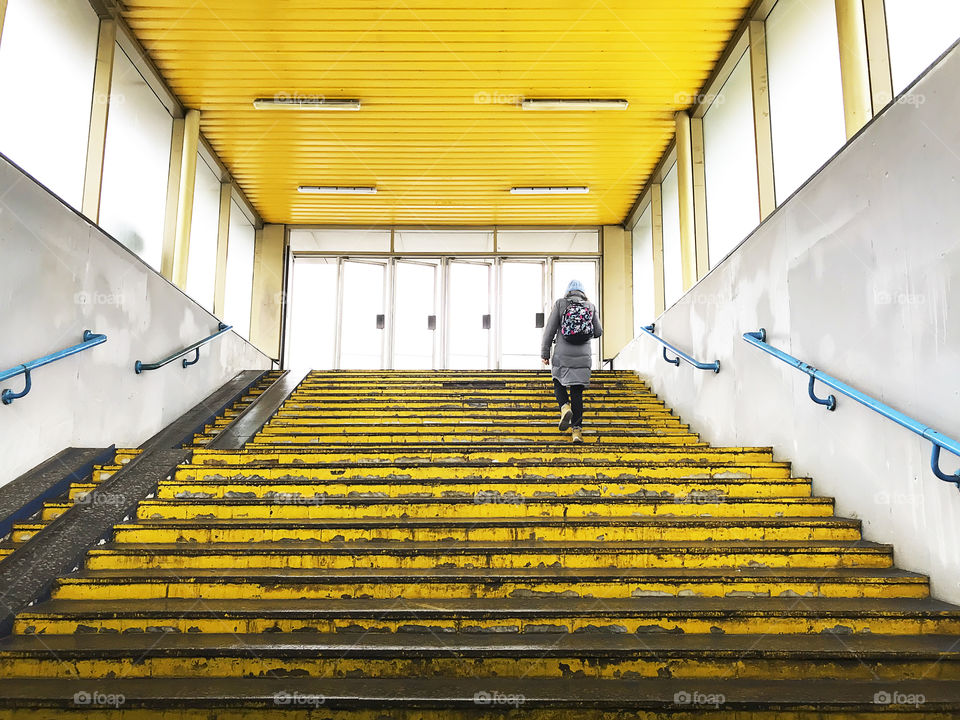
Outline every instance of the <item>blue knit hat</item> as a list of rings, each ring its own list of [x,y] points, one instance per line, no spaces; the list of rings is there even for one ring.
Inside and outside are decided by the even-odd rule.
[[[578,291],[582,293],[585,293],[583,286],[579,280],[574,279],[568,284],[566,292],[569,293],[574,291]]]

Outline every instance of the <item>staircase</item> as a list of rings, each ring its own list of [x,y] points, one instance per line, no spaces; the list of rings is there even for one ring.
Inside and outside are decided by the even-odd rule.
[[[862,540],[859,521],[835,517],[832,499],[812,496],[810,479],[793,477],[789,463],[774,460],[770,448],[719,448],[703,442],[632,373],[598,371],[588,392],[583,446],[556,430],[557,412],[547,372],[312,372],[250,443],[241,451],[209,450],[205,442],[240,410],[234,407],[196,438],[192,455],[107,543],[90,550],[85,568],[60,579],[50,598],[19,614],[13,635],[0,642],[0,720],[88,715],[123,718],[256,718],[289,717],[378,719],[523,717],[550,718],[960,718],[960,608],[930,599],[927,577],[894,568],[892,547]],[[12,538],[20,542],[70,505],[54,503]],[[129,456],[120,451],[116,465],[100,467],[81,492],[90,492]]]

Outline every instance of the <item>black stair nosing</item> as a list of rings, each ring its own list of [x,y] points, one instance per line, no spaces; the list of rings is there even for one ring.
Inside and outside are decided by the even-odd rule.
[[[634,678],[613,680],[590,678],[438,677],[426,678],[327,678],[262,676],[242,678],[97,678],[96,689],[106,696],[123,696],[123,709],[203,708],[226,713],[232,708],[277,708],[277,697],[314,699],[324,711],[350,710],[463,712],[462,717],[477,717],[479,697],[490,701],[485,710],[505,716],[515,702],[525,710],[563,708],[589,718],[599,718],[602,711],[647,710],[672,713],[689,711],[689,706],[678,706],[677,696],[688,697],[693,690],[706,699],[723,697],[722,711],[826,711],[871,713],[902,710],[922,715],[960,710],[960,683],[934,680],[870,681],[817,679],[775,680]],[[74,694],[90,691],[90,678],[26,679],[0,680],[0,707],[24,708],[33,707],[75,709]],[[877,705],[876,695],[894,690],[905,696],[924,696],[923,710],[910,707]]]
[[[490,568],[431,567],[427,568],[285,568],[281,569],[267,568],[144,568],[109,570],[84,569],[65,575],[61,579],[105,583],[121,580],[128,582],[176,582],[187,583],[213,581],[228,584],[251,582],[281,584],[364,582],[381,583],[396,582],[442,583],[465,582],[497,586],[508,583],[539,582],[679,582],[752,581],[803,582],[894,581],[927,583],[928,576],[894,567],[882,568],[774,568],[752,567],[690,568],[496,568],[494,574]]]
[[[189,555],[243,553],[252,555],[296,552],[300,554],[342,554],[352,552],[363,554],[404,553],[412,555],[498,553],[507,554],[540,552],[544,553],[583,554],[599,552],[613,553],[635,551],[658,553],[718,554],[738,551],[754,553],[812,552],[833,553],[858,552],[891,553],[894,545],[864,540],[768,540],[671,541],[655,540],[613,541],[538,540],[500,541],[474,540],[464,541],[387,541],[381,540],[364,542],[346,541],[264,541],[253,543],[109,543],[95,547],[90,552],[98,555],[176,554]]]
[[[426,599],[368,598],[330,599],[253,599],[241,598],[204,600],[201,604],[192,598],[130,599],[112,600],[108,607],[101,601],[62,599],[45,600],[21,614],[20,620],[84,618],[93,621],[108,619],[176,617],[182,619],[372,619],[381,621],[404,619],[473,619],[522,618],[530,620],[577,617],[595,617],[603,621],[624,618],[649,616],[699,620],[705,617],[850,617],[854,619],[893,618],[954,619],[960,617],[960,606],[932,598],[840,598],[818,597],[790,598],[739,598],[683,596],[677,597],[610,598],[601,600],[581,598],[456,598],[443,597]]]
[[[769,635],[650,633],[335,633],[164,633],[86,633],[55,635],[17,635],[0,640],[0,657],[51,656],[57,660],[106,659],[183,656],[316,658],[371,657],[395,658],[399,652],[406,657],[579,657],[600,657],[635,659],[645,657],[680,658],[707,654],[708,659],[823,659],[882,660],[927,659],[960,661],[960,644],[954,635],[877,635],[873,633]]]

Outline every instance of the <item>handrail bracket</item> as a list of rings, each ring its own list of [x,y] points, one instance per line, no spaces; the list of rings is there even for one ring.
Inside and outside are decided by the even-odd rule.
[[[4,389],[0,395],[0,399],[4,405],[9,405],[15,400],[24,397],[30,392],[32,385],[31,372],[30,368],[25,365],[21,365],[25,379],[25,383],[24,388],[21,392],[17,393],[9,389]]]

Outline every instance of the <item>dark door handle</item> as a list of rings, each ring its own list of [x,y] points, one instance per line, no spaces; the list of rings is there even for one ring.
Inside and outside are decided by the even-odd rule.
[[[376,317],[376,329],[385,329],[385,314],[378,314]]]
[[[535,320],[535,328],[544,328],[545,324],[545,313],[536,313]]]
[[[428,330],[436,330],[436,325],[437,315],[428,315],[427,320],[427,324]]]
[[[482,316],[482,328],[486,330],[491,329],[491,314],[486,314]]]

